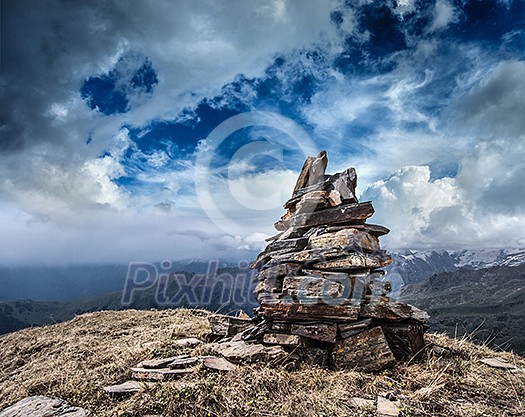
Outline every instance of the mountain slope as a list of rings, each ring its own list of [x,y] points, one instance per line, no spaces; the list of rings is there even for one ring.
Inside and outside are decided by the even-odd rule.
[[[183,273],[172,274],[165,286],[155,286],[135,291],[132,295],[129,304],[123,304],[123,291],[117,291],[64,302],[46,302],[27,300],[0,302],[0,334],[18,330],[28,327],[39,326],[56,323],[71,319],[77,315],[90,312],[106,310],[121,310],[131,308],[140,310],[187,307],[204,309],[228,314],[243,309],[249,314],[256,305],[256,301],[253,295],[254,284],[249,277],[237,274],[240,270],[233,268],[225,268],[219,270],[216,277],[207,277],[206,275],[187,272]],[[186,288],[190,283],[192,288]]]
[[[463,269],[448,273],[436,274],[425,280],[403,287],[402,299],[428,311],[431,316],[430,326],[435,331],[444,331],[450,335],[458,335],[471,334],[476,340],[489,341],[494,346],[510,347],[520,354],[525,354],[525,265],[513,267],[501,266],[477,270],[469,270]]]

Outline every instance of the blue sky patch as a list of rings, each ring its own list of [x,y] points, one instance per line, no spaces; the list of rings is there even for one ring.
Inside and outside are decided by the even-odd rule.
[[[90,109],[98,111],[106,115],[110,115],[120,113],[124,113],[128,111],[130,98],[144,93],[152,93],[154,88],[158,83],[158,78],[150,60],[140,54],[133,52],[128,52],[122,56],[116,64],[114,69],[105,74],[93,76],[84,81],[80,89],[81,96],[87,103]]]

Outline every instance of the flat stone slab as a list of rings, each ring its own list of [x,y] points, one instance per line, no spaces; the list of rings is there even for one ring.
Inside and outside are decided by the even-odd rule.
[[[333,364],[336,369],[354,369],[362,371],[374,372],[382,370],[391,366],[396,362],[395,358],[389,347],[381,327],[375,327],[364,331],[356,335],[343,340],[337,343],[333,351],[332,356]]]
[[[207,357],[203,359],[203,366],[208,369],[216,371],[227,372],[237,369],[237,366],[230,362],[224,358],[216,357],[210,356],[212,357]]]
[[[360,316],[365,317],[393,320],[410,320],[421,323],[426,323],[430,317],[428,313],[409,304],[401,303],[390,303],[365,303],[361,305],[361,311]]]
[[[304,249],[308,243],[308,239],[303,237],[298,237],[300,238],[295,238],[279,240],[275,241],[271,243],[265,248],[265,252],[270,252],[282,250],[294,251],[298,251]]]
[[[303,228],[327,224],[347,223],[354,224],[363,224],[367,218],[373,215],[374,211],[371,201],[362,203],[352,203],[339,206],[310,213],[297,214],[285,220],[281,220],[273,224],[278,231],[283,231],[292,228]]]
[[[141,362],[135,367],[139,368],[154,369],[159,369],[168,367],[168,365],[174,361],[189,358],[189,355],[181,355],[177,356],[147,360]]]
[[[135,368],[131,368],[133,378],[143,380],[167,380],[177,378],[186,374],[195,372],[195,368],[179,369],[171,369],[167,368],[157,369]]]
[[[369,327],[371,323],[372,319],[363,319],[357,321],[353,323],[343,323],[338,326],[340,331],[341,337],[343,339],[353,336],[363,331]]]
[[[195,365],[199,362],[199,359],[195,357],[185,357],[187,358],[182,358],[176,359],[167,365],[171,369],[183,369],[188,368]]]
[[[287,295],[296,299],[308,301],[313,304],[319,302],[327,301],[328,303],[334,299],[341,304],[351,296],[352,292],[352,282],[347,274],[332,274],[335,278],[329,279],[321,277],[311,276],[306,276],[285,277],[283,281],[282,291],[283,295]]]
[[[315,320],[346,321],[352,321],[357,320],[360,310],[360,306],[344,305],[331,305],[321,304],[313,305],[294,303],[274,303],[276,304],[261,305],[259,309],[259,314],[263,316],[270,317],[279,320]]]
[[[143,391],[147,387],[153,384],[142,382],[134,381],[130,380],[120,384],[109,386],[104,387],[103,390],[109,394],[114,395],[125,395]]]
[[[349,253],[334,259],[330,259],[318,262],[312,265],[312,268],[324,270],[342,271],[350,269],[375,268],[380,268],[388,266],[392,263],[392,258],[383,251],[373,253]]]
[[[0,412],[0,417],[83,417],[93,416],[88,410],[72,406],[63,400],[51,398],[43,396],[35,396],[26,398],[7,408]]]
[[[347,229],[343,229],[336,232],[328,233],[312,236],[309,239],[307,249],[320,249],[329,247],[333,248],[344,249],[352,247],[359,248],[372,252],[380,250],[380,247],[378,238],[364,231],[354,228],[349,228]]]

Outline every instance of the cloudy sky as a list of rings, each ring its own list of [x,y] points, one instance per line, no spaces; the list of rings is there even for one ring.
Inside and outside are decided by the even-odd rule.
[[[0,265],[120,262],[196,258],[252,259],[283,209],[305,157],[326,148],[329,158],[328,173],[356,166],[361,200],[372,200],[377,211],[370,221],[392,228],[382,242],[388,248],[438,248],[525,247],[525,2],[516,0],[407,0],[390,1],[264,0],[257,1],[201,0],[116,1],[1,0],[0,217]]]

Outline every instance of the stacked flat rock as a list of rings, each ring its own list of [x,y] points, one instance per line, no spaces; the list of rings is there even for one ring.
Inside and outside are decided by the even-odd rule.
[[[278,345],[301,360],[340,368],[351,368],[374,371],[388,367],[397,360],[415,356],[424,348],[423,335],[429,315],[408,304],[397,303],[389,298],[392,287],[383,268],[392,262],[391,257],[380,248],[379,237],[390,232],[386,227],[365,223],[374,212],[371,202],[358,202],[356,195],[357,176],[354,167],[333,175],[326,175],[327,155],[323,150],[317,157],[310,157],[305,161],[291,197],[283,206],[288,210],[274,225],[279,232],[250,266],[258,270],[255,293],[260,306],[256,311],[258,324],[244,331],[239,338],[246,342],[257,342],[267,346]]]

